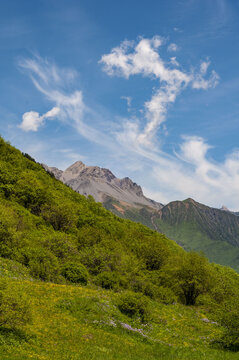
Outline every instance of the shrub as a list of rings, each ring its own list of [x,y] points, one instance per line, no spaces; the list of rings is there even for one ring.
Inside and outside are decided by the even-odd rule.
[[[239,351],[239,317],[238,300],[238,296],[234,295],[236,296],[232,299],[228,299],[221,307],[217,308],[217,315],[216,319],[224,328],[222,335],[219,339],[218,342],[225,348],[232,351]]]
[[[105,271],[99,274],[98,275],[95,280],[95,283],[105,289],[117,289],[119,286],[120,280],[118,274],[117,274],[114,272],[109,272]]]
[[[145,322],[149,319],[150,313],[149,305],[149,301],[147,297],[139,293],[135,293],[130,291],[128,291],[119,295],[117,302],[117,305],[120,311],[124,314],[130,317],[140,317],[140,319],[144,322]]]
[[[74,244],[74,238],[71,234],[67,234],[60,232],[47,236],[47,237],[43,244],[48,249],[58,258],[62,260],[62,259],[73,258],[77,257],[78,253],[77,247]]]
[[[108,243],[94,245],[93,247],[88,247],[83,249],[80,254],[82,263],[87,266],[91,274],[96,275],[104,271],[116,271],[120,268],[121,264],[122,252],[121,250],[116,248],[112,250]],[[110,243],[114,246],[113,242]]]
[[[80,283],[85,285],[87,284],[89,275],[87,270],[85,266],[79,263],[74,263],[68,262],[70,263],[66,263],[63,267],[61,273],[66,279],[74,283]]]
[[[20,256],[19,261],[30,269],[30,273],[33,277],[38,278],[45,281],[55,281],[59,279],[59,264],[57,258],[49,251],[45,249],[39,248],[31,249],[33,248],[22,248]]]
[[[13,240],[13,236],[12,234],[7,227],[7,226],[0,221],[0,256],[5,257],[10,257],[14,249]]]
[[[144,260],[147,270],[159,270],[164,264],[167,260],[168,254],[168,249],[165,243],[160,239],[152,237],[149,241],[143,241],[136,251],[138,256]]]
[[[157,296],[157,300],[162,303],[167,305],[170,304],[171,304],[177,301],[177,298],[173,291],[169,288],[161,286],[159,288],[158,286]]]
[[[40,215],[41,208],[48,200],[48,194],[45,187],[40,180],[33,171],[28,170],[22,173],[14,187],[14,191],[16,200],[24,207],[29,209],[32,213],[36,215]]]
[[[74,219],[75,221],[72,211],[72,209],[68,206],[64,204],[60,205],[53,204],[49,205],[48,204],[41,207],[41,215],[44,220],[51,225],[52,225],[53,229],[57,231],[69,232],[73,228],[74,224]]]

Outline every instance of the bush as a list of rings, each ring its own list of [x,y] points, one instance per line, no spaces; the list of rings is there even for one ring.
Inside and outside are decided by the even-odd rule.
[[[20,293],[18,289],[10,288],[7,286],[6,282],[1,281],[0,286],[0,327],[6,326],[12,328],[16,328],[20,326],[30,322],[32,317],[31,310],[28,299],[27,299],[25,294]]]
[[[7,227],[7,226],[0,221],[0,256],[5,257],[10,257],[14,249],[14,247],[13,243],[14,243],[12,234]]]
[[[98,244],[92,247],[87,247],[81,251],[81,261],[89,270],[92,275],[97,275],[105,271],[117,271],[121,266],[122,250],[115,247],[116,248],[112,250],[109,242],[102,244]],[[112,248],[115,244],[111,241]]]
[[[157,300],[162,303],[167,305],[170,304],[171,304],[177,301],[177,298],[173,291],[169,288],[161,286],[159,288],[158,286],[157,296]]]
[[[149,319],[150,313],[149,305],[149,301],[147,297],[139,293],[135,293],[130,291],[128,291],[119,295],[117,303],[117,305],[120,311],[124,314],[130,317],[140,317],[140,319],[144,322],[145,322]]]
[[[49,224],[52,225],[53,229],[57,231],[69,232],[73,228],[74,224],[74,216],[70,207],[65,204],[59,205],[54,204],[48,205],[49,204],[42,206],[41,211],[41,215],[44,220]]]
[[[47,190],[33,171],[28,170],[22,173],[14,187],[14,191],[16,200],[23,206],[31,211],[34,215],[40,215],[41,207],[49,200]]]
[[[120,281],[118,274],[117,274],[114,272],[109,272],[105,271],[99,274],[98,275],[95,280],[95,283],[105,289],[116,289],[119,287]]]
[[[74,238],[71,234],[67,234],[59,232],[48,236],[44,242],[44,246],[52,252],[59,260],[76,258],[78,256],[78,252],[77,248],[74,244]]]
[[[217,316],[216,318],[220,324],[224,327],[223,333],[218,342],[225,348],[232,351],[239,351],[239,315],[238,302],[238,298],[236,295],[234,299],[228,299],[223,305],[223,306],[217,309]]]
[[[45,281],[54,281],[59,280],[59,271],[60,273],[59,264],[57,258],[49,251],[45,249],[39,248],[31,249],[33,248],[23,248],[21,251],[19,261],[30,269],[30,273],[34,278],[38,278]]]
[[[84,285],[86,285],[87,284],[89,275],[87,270],[84,265],[83,265],[79,263],[66,263],[63,267],[61,273],[66,279],[74,283],[80,283]]]
[[[141,245],[140,243],[137,245],[135,250],[137,254],[137,256],[143,260],[146,266],[147,270],[159,270],[164,265],[167,260],[169,253],[167,245],[163,240],[156,237],[156,238],[152,236],[151,237],[150,239],[143,239]]]

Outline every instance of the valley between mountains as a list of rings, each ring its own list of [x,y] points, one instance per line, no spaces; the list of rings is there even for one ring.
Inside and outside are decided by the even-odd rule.
[[[152,229],[164,234],[175,241],[187,251],[193,250],[197,251],[201,251],[213,262],[230,266],[239,272],[239,217],[225,208],[219,209],[213,208],[199,203],[190,198],[183,201],[174,201],[165,205],[145,197],[141,187],[128,178],[118,179],[110,170],[94,166],[87,166],[79,160],[63,171],[53,167],[42,165],[58,179],[76,191],[86,196],[92,195],[95,200],[102,203],[104,207],[120,217],[144,224]]]

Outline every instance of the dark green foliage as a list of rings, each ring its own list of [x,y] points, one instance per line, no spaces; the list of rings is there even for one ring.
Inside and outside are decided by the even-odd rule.
[[[149,270],[159,270],[166,261],[168,256],[168,250],[166,245],[161,243],[155,238],[152,237],[147,243],[143,243],[139,250],[142,256],[145,261],[146,267]]]
[[[13,251],[14,246],[14,242],[13,235],[6,225],[7,224],[3,224],[0,220],[0,256],[5,257],[10,257]]]
[[[95,283],[105,289],[118,289],[121,284],[122,281],[124,281],[120,279],[118,274],[115,272],[110,272],[104,271],[96,276],[95,281]]]
[[[46,281],[58,281],[59,279],[60,269],[58,261],[55,255],[46,249],[42,248],[25,248],[21,250],[21,254],[19,258],[23,264],[30,268],[30,274],[34,277]]]
[[[44,242],[44,246],[50,250],[59,260],[63,261],[67,259],[75,259],[78,257],[78,253],[76,245],[74,243],[74,238],[73,236],[69,234],[65,234],[64,232],[59,232],[55,233],[51,234],[53,235],[48,235]]]
[[[35,159],[30,156],[30,155],[26,153],[22,153],[23,155],[24,156],[28,159],[35,163],[36,163]]]
[[[65,264],[64,265],[62,269],[61,274],[68,280],[74,283],[80,283],[84,285],[86,285],[88,281],[89,275],[87,270],[83,264],[70,262]]]
[[[206,258],[194,252],[186,253],[181,257],[175,257],[173,263],[170,262],[168,265],[163,268],[160,274],[160,280],[162,284],[166,287],[170,287],[178,297],[181,302],[187,305],[195,305],[197,299],[199,295],[205,294],[212,290],[215,284],[215,277],[213,269],[208,262]]]
[[[239,351],[239,314],[238,303],[233,306],[231,304],[227,304],[224,308],[222,313],[221,322],[225,329],[222,337],[219,341],[223,344],[224,347],[229,349],[233,351]]]
[[[14,192],[13,194],[17,201],[26,208],[30,209],[33,214],[40,215],[41,207],[47,202],[48,198],[45,186],[37,178],[33,171],[27,170],[29,171],[22,172],[21,178],[17,181],[14,187]]]
[[[209,264],[206,258],[203,257],[196,253],[191,252],[187,254],[180,268],[175,272],[175,276],[179,283],[179,286],[182,292],[183,297],[186,305],[194,305],[198,296],[201,294],[207,293],[213,286],[213,278],[210,272],[209,268]]]
[[[68,232],[74,225],[74,220],[71,208],[66,206],[66,205],[57,204],[51,205],[53,204],[49,205],[46,205],[41,207],[41,214],[42,218],[54,228],[54,230],[59,231],[63,231]]]
[[[140,317],[140,318],[144,323],[148,320],[150,316],[150,312],[149,301],[147,297],[139,293],[135,293],[130,291],[128,291],[119,295],[117,301],[117,305],[120,311],[124,314],[130,317]]]

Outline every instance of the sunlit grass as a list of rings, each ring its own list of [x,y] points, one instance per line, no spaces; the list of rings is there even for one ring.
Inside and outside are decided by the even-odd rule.
[[[155,302],[151,302],[153,314],[153,320],[143,325],[139,319],[131,319],[121,313],[115,305],[115,300],[118,295],[112,292],[86,287],[53,284],[34,281],[22,281],[11,280],[16,288],[23,290],[30,297],[33,316],[33,322],[19,330],[1,329],[0,334],[0,358],[5,360],[22,359],[119,359],[220,359],[239,359],[239,354],[227,352],[215,349],[212,345],[213,339],[217,337],[221,330],[219,326],[202,320],[206,316],[202,309],[195,307],[187,307],[178,304],[170,305],[165,305]],[[125,329],[124,324],[129,325],[134,331]]]

